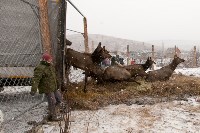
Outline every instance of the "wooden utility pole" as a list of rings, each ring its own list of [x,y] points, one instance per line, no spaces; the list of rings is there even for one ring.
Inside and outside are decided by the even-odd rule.
[[[192,66],[197,67],[197,57],[196,46],[194,46],[194,65]]]
[[[175,44],[175,48],[174,51],[175,49],[174,53],[175,51],[174,55],[177,55],[177,48]]]
[[[91,49],[93,53],[94,50],[94,41],[92,41],[92,44]]]
[[[155,56],[154,45],[152,45],[152,60],[154,61],[155,60]],[[152,70],[154,70],[154,65],[152,65]]]
[[[49,24],[48,15],[48,11],[47,0],[38,0],[39,4],[39,8],[40,22],[40,27],[42,39],[43,51],[45,52],[52,53],[51,48],[51,41],[50,37]]]
[[[164,54],[164,42],[162,40],[162,52],[161,63],[163,67]]]
[[[131,64],[129,63],[130,61],[130,56],[129,45],[127,45],[127,65]]]
[[[83,20],[84,22],[84,37],[85,51],[87,53],[89,53],[88,38],[87,25],[87,20],[84,16]]]

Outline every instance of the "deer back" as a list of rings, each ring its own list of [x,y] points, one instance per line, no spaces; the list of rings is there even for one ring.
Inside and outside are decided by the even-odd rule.
[[[66,52],[67,53],[66,55],[66,59],[67,61],[66,62],[70,65],[75,66],[73,67],[79,68],[83,70],[87,69],[89,66],[93,64],[91,56],[91,54],[87,53],[81,53],[72,49],[68,48]]]
[[[103,75],[103,79],[106,80],[112,81],[112,80],[116,81],[120,81],[129,79],[131,78],[131,74],[125,69],[123,67],[117,66],[110,66],[106,68]]]

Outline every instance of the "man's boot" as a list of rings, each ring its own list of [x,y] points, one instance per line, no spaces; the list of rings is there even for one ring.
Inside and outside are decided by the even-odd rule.
[[[52,108],[51,108],[49,117],[48,118],[49,121],[60,121],[61,120],[61,116],[59,116],[57,111],[55,107],[54,107]]]
[[[53,105],[49,105],[49,114],[47,118],[48,118],[48,121],[57,121],[61,120],[57,117],[57,113],[55,105],[51,104]]]

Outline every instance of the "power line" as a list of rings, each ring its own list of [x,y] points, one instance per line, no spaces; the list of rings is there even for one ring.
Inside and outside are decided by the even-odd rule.
[[[69,29],[67,29],[65,30],[71,31],[77,33],[79,33],[83,35],[84,33],[77,31]]]

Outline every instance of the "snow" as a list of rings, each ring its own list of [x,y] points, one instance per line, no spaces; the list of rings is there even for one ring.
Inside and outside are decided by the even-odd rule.
[[[192,131],[190,132],[200,131],[195,129],[200,129],[200,125],[194,125],[195,122],[198,123],[200,119],[200,113],[192,113],[188,112],[189,109],[194,108],[200,106],[195,106],[186,102],[180,101],[176,101],[172,102],[166,103],[161,103],[153,105],[138,105],[132,104],[134,105],[128,106],[123,104],[119,105],[111,105],[107,107],[97,111],[75,111],[72,113],[72,117],[75,117],[75,122],[71,124],[71,132],[76,133],[82,132],[97,133],[102,133],[106,132],[111,133],[127,133],[131,131],[134,132],[142,132],[140,131],[147,132],[181,132]]]
[[[0,125],[4,120],[4,116],[2,111],[0,109]]]
[[[70,129],[70,133],[131,133],[138,132],[142,133],[157,132],[161,133],[176,132],[187,132],[196,133],[200,132],[200,102],[197,102],[198,97],[191,97],[186,101],[176,101],[176,100],[169,102],[159,103],[152,105],[138,105],[134,104],[129,106],[123,104],[117,105],[110,105],[101,109],[93,111],[72,111],[70,118],[71,122]],[[9,128],[14,128],[14,130],[8,130],[8,128],[1,133],[14,131],[17,132],[23,132],[31,128],[31,126],[26,125],[29,120],[39,121],[46,112],[47,104],[44,103],[36,107],[32,110],[28,112],[10,125],[8,123]],[[18,109],[17,106],[21,105],[21,109],[27,107],[27,101],[25,102],[19,102],[22,104],[14,104],[11,106],[16,106],[15,108],[11,107],[4,108],[4,110],[1,109],[0,114],[0,122],[6,119],[12,118],[13,116],[14,109]],[[192,75],[198,77],[200,76],[200,68],[185,68],[181,69],[176,69],[175,72],[190,76]],[[58,123],[44,124],[42,127],[44,133],[60,133]],[[79,82],[83,80],[84,76],[81,70],[73,70],[72,68],[71,73],[72,71],[70,80],[73,82]],[[35,99],[36,101],[32,105],[40,101]],[[16,126],[12,127],[14,123]],[[31,88],[27,88],[28,90]],[[7,111],[6,113],[5,108]]]
[[[176,69],[175,72],[177,73],[181,73],[185,75],[190,76],[200,77],[200,68],[184,68],[182,69]]]
[[[122,133],[139,132],[143,133],[144,132],[148,133],[151,132],[157,132],[161,133],[172,132],[200,132],[200,112],[199,110],[200,104],[195,101],[192,97],[189,102],[183,101],[176,101],[164,103],[160,103],[152,105],[138,105],[134,104],[129,106],[123,104],[119,105],[112,105],[103,108],[96,111],[72,111],[71,118],[73,118],[73,122],[71,122],[70,131],[72,133]],[[54,133],[59,133],[59,128],[55,126],[50,125],[51,131],[54,129]],[[49,131],[45,130],[45,133],[50,133]],[[49,126],[45,125],[46,129]]]
[[[7,86],[3,88],[5,89],[4,90],[0,92],[0,94],[5,94],[3,95],[9,94],[13,94],[25,92],[30,92],[31,90],[31,86],[25,86],[27,87],[21,86],[14,86],[16,87],[11,86]]]
[[[85,76],[86,75],[82,74],[84,71],[80,69],[75,70],[73,67],[71,67],[69,77],[70,82],[74,82],[77,83],[83,81],[83,80]]]

